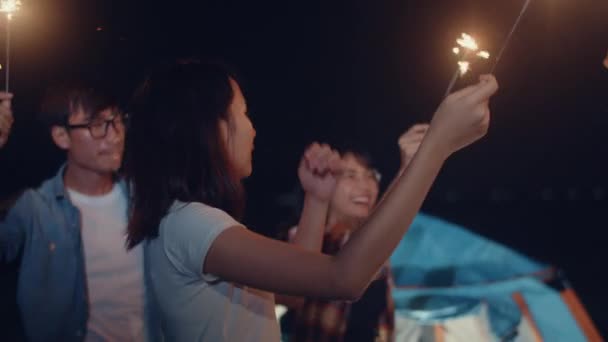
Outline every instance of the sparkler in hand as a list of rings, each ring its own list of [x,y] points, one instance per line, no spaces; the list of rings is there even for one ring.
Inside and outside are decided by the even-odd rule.
[[[462,33],[460,38],[456,39],[457,46],[452,49],[453,53],[459,57],[458,67],[449,84],[444,97],[448,96],[452,90],[456,82],[456,80],[470,70],[472,61],[475,58],[489,59],[490,53],[484,50],[479,50],[479,46],[473,37],[465,33]]]
[[[0,0],[0,12],[5,13],[7,18],[6,35],[6,50],[5,73],[5,91],[9,92],[10,63],[10,23],[12,19],[14,13],[20,9],[21,4],[21,0]]]

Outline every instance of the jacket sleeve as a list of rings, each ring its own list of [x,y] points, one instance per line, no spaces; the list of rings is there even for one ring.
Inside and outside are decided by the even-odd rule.
[[[9,210],[4,218],[0,223],[0,263],[7,263],[16,259],[20,252],[24,243],[27,229],[26,222],[31,214],[28,209],[29,205],[29,198],[31,194],[28,191],[23,194]]]

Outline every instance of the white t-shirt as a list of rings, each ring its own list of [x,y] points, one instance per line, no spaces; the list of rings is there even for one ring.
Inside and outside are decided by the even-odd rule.
[[[81,213],[81,231],[84,250],[89,302],[89,316],[86,341],[143,341],[144,331],[143,320],[144,298],[143,271],[143,259],[141,246],[128,252],[125,247],[125,236],[127,224],[127,197],[119,185],[115,184],[111,192],[101,196],[89,196],[67,189],[71,200]]]
[[[280,340],[280,334],[274,311],[274,296],[270,293],[223,281],[210,274],[203,274],[203,264],[210,247],[218,236],[229,227],[242,226],[224,211],[196,202],[187,204],[176,201],[160,224],[158,238],[146,242],[146,261],[150,267],[151,283],[149,289],[154,297],[160,314],[163,333],[166,341],[252,341],[275,342]],[[247,267],[247,261],[243,260],[242,267]]]

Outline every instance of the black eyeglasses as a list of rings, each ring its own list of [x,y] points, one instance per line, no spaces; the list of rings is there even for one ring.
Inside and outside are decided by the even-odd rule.
[[[70,130],[77,129],[88,129],[92,137],[96,139],[100,139],[104,138],[107,134],[110,123],[116,131],[125,129],[126,123],[128,119],[128,114],[123,114],[119,113],[114,115],[110,118],[105,120],[96,120],[88,123],[82,124],[68,124],[64,126]]]

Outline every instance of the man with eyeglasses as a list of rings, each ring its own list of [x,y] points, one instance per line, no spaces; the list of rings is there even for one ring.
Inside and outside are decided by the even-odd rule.
[[[125,244],[128,204],[128,189],[117,175],[122,161],[125,136],[126,117],[115,100],[105,91],[88,84],[75,84],[56,88],[49,92],[43,102],[40,118],[48,126],[53,142],[66,153],[66,161],[55,176],[45,181],[39,188],[27,190],[17,201],[0,224],[0,263],[20,259],[17,300],[27,340],[35,341],[144,341],[144,283],[142,250],[138,249],[127,252]]]

